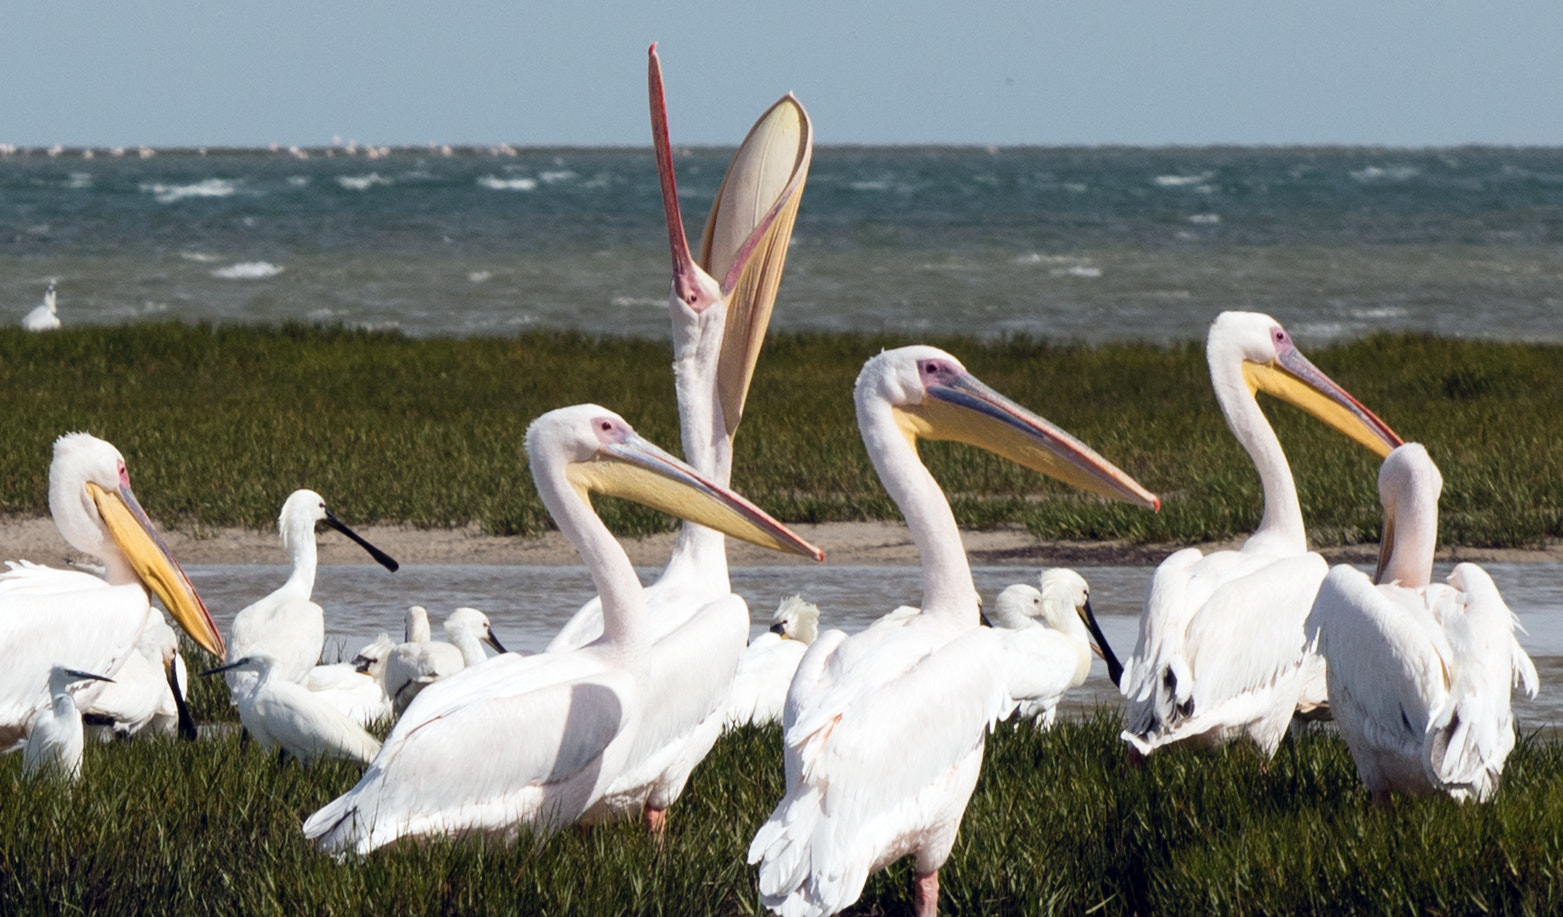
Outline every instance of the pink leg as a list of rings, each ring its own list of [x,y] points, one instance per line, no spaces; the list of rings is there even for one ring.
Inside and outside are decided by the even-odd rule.
[[[938,872],[934,871],[917,875],[914,881],[914,912],[917,917],[935,917],[937,912],[939,891]]]
[[[665,836],[667,819],[666,810],[647,807],[643,814],[645,826],[650,834],[659,841]]]

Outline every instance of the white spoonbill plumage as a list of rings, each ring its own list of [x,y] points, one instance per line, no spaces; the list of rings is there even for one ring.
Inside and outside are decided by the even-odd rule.
[[[987,731],[1009,708],[1000,640],[993,629],[979,626],[980,602],[953,514],[938,484],[917,457],[918,439],[954,440],[981,447],[1093,493],[1151,508],[1160,507],[1157,498],[1075,438],[978,381],[953,356],[932,347],[916,346],[884,352],[868,361],[857,380],[855,395],[859,431],[883,485],[904,514],[922,563],[923,596],[920,610],[898,626],[874,626],[852,637],[833,629],[821,635],[802,659],[789,692],[784,719],[786,794],[752,841],[747,859],[759,865],[759,888],[763,904],[782,915],[834,914],[856,902],[870,873],[908,854],[916,858],[915,900],[918,914],[933,914],[937,909],[938,870],[948,856],[979,772]]]
[[[1309,552],[1297,491],[1284,453],[1254,394],[1260,389],[1302,408],[1383,458],[1402,441],[1391,429],[1312,364],[1296,348],[1287,332],[1271,317],[1258,313],[1224,312],[1212,323],[1207,340],[1207,360],[1216,397],[1233,433],[1253,461],[1263,486],[1264,513],[1258,530],[1237,550],[1203,553],[1192,548],[1173,553],[1155,571],[1142,609],[1138,641],[1119,687],[1128,700],[1126,742],[1141,756],[1177,741],[1213,746],[1247,735],[1266,756],[1272,755],[1294,714],[1325,703],[1323,662],[1304,647],[1303,625],[1328,566],[1320,555]]]
[[[287,581],[275,591],[241,610],[233,620],[228,656],[228,662],[263,653],[271,658],[275,678],[300,684],[320,660],[325,640],[324,610],[311,599],[317,568],[316,523],[323,521],[365,549],[381,565],[394,572],[399,564],[350,529],[328,509],[322,497],[312,490],[300,489],[291,494],[282,506],[278,522],[282,543],[291,560],[291,572]],[[229,670],[226,678],[235,702],[258,682],[258,669],[241,667]]]
[[[1330,709],[1368,790],[1382,800],[1392,791],[1420,794],[1443,792],[1462,800],[1490,800],[1515,740],[1510,697],[1512,685],[1522,684],[1532,698],[1537,690],[1537,670],[1514,636],[1516,623],[1488,573],[1474,563],[1457,564],[1443,584],[1431,581],[1442,478],[1423,446],[1411,442],[1393,451],[1380,468],[1379,489],[1385,519],[1378,570],[1373,579],[1345,564],[1332,568],[1320,588],[1307,626],[1326,662]]]
[[[512,837],[525,830],[540,838],[589,814],[623,770],[660,748],[664,736],[688,730],[712,713],[703,658],[710,648],[695,641],[654,643],[647,634],[644,592],[627,555],[593,511],[587,495],[594,492],[632,499],[770,548],[820,557],[819,552],[759,509],[643,439],[618,415],[595,405],[580,405],[544,413],[527,429],[526,448],[539,495],[561,531],[579,551],[602,598],[606,628],[602,638],[578,650],[522,656],[508,652],[429,686],[409,707],[358,784],[309,818],[303,832],[327,850],[364,853],[407,836],[478,833]]]
[[[1027,584],[1011,585],[1000,593],[991,612],[984,611],[984,618],[995,628],[1004,652],[1009,695],[1016,705],[1020,718],[1032,721],[1040,729],[1050,728],[1055,719],[1057,706],[1066,691],[1083,683],[1089,673],[1093,646],[1106,662],[1109,678],[1116,684],[1123,670],[1101,631],[1090,605],[1088,582],[1075,571],[1064,568],[1050,568],[1040,575],[1040,590]]]
[[[494,635],[488,617],[476,608],[464,607],[453,611],[443,624],[446,641],[410,640],[392,648],[385,663],[383,679],[385,692],[391,698],[396,714],[402,713],[417,695],[430,684],[470,666],[477,665],[488,659],[482,644],[488,644],[501,654],[507,651]],[[408,617],[408,636],[429,636],[427,613],[423,606],[410,606]]]
[[[782,600],[773,614],[771,628],[752,639],[740,660],[729,695],[725,717],[727,725],[780,723],[788,689],[801,659],[818,634],[819,607],[795,595]]]
[[[51,668],[48,685],[52,703],[34,717],[23,753],[23,774],[30,778],[57,776],[73,781],[79,777],[84,745],[84,733],[82,721],[75,697],[69,689],[71,685],[84,680],[112,681],[104,676],[79,671],[56,665]]]
[[[366,645],[350,661],[314,666],[304,680],[305,687],[363,727],[394,715],[394,708],[385,688],[384,676],[390,653],[396,645],[386,633],[382,633],[376,640]]]
[[[56,309],[56,293],[55,284],[51,280],[44,295],[43,303],[32,310],[24,317],[21,324],[24,329],[30,331],[44,331],[60,329],[61,325]]]
[[[257,673],[258,679],[253,688],[238,697],[237,702],[241,723],[263,749],[277,748],[307,764],[328,759],[338,759],[368,763],[380,749],[380,743],[349,717],[299,683],[279,677],[275,659],[263,650],[201,674],[208,675],[239,669],[248,669]]]
[[[220,657],[225,647],[201,599],[160,538],[132,492],[124,459],[113,445],[84,433],[73,433],[55,441],[49,488],[51,513],[57,528],[72,548],[97,558],[105,568],[104,577],[22,563],[0,577],[0,749],[16,747],[34,713],[51,702],[48,685],[53,665],[112,676],[135,650],[151,611],[148,590],[157,595],[177,623],[203,649]]]

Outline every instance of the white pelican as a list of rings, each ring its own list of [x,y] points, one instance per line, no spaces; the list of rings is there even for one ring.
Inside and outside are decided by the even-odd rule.
[[[589,506],[590,491],[633,499],[762,545],[821,558],[818,552],[759,509],[641,438],[618,416],[596,405],[578,405],[545,413],[530,425],[525,444],[539,495],[562,532],[579,551],[603,600],[607,628],[603,637],[580,650],[530,655],[504,654],[431,685],[410,706],[357,786],[307,819],[303,832],[327,850],[367,852],[404,836],[483,833],[511,836],[526,830],[540,838],[589,814],[625,767],[657,750],[666,735],[688,730],[712,713],[702,658],[711,648],[694,640],[653,642],[647,632],[645,593],[625,552]]]
[[[380,749],[380,743],[349,717],[299,683],[280,677],[275,659],[263,650],[202,673],[206,675],[246,668],[257,673],[258,679],[253,688],[238,696],[237,702],[241,723],[262,748],[275,748],[308,764],[327,759],[338,759],[368,763]]]
[[[798,100],[788,93],[763,114],[747,134],[722,181],[706,223],[698,259],[691,253],[680,209],[659,59],[653,44],[649,57],[649,87],[652,130],[672,260],[672,285],[669,299],[674,353],[674,377],[685,460],[705,477],[725,487],[730,482],[733,441],[778,290],[793,225],[812,156],[812,124]],[[699,598],[717,599],[730,593],[723,534],[686,521],[666,568],[646,592],[654,633],[661,637],[686,621],[701,605]],[[579,648],[602,634],[602,611],[594,598],[571,619],[549,645],[548,651]]]
[[[738,664],[729,695],[725,715],[726,725],[735,726],[751,723],[758,725],[781,722],[787,691],[801,659],[818,634],[819,607],[795,595],[782,600],[773,615],[770,628],[750,641]]]
[[[1107,664],[1109,678],[1116,684],[1123,671],[1095,620],[1089,601],[1089,585],[1075,570],[1051,567],[1040,575],[1041,590],[1026,584],[1011,585],[1000,593],[991,612],[983,616],[995,629],[1003,647],[1009,693],[1022,719],[1031,720],[1038,729],[1050,728],[1055,719],[1057,706],[1066,691],[1083,683],[1089,673],[1093,646]]]
[[[207,610],[134,497],[123,458],[112,445],[82,432],[57,439],[50,471],[50,509],[57,528],[72,548],[98,558],[105,568],[104,579],[79,571],[58,570],[23,562],[0,577],[0,750],[16,746],[35,712],[52,702],[47,683],[54,665],[113,676],[136,649],[151,610],[147,589],[156,594],[181,628],[201,647],[221,658],[224,644]]]
[[[388,634],[382,633],[376,640],[365,646],[350,661],[315,666],[305,678],[305,687],[363,727],[394,716],[394,708],[385,688],[384,676],[390,653],[395,645]]]
[[[191,741],[197,737],[195,723],[186,705],[187,674],[175,633],[159,610],[153,608],[136,648],[116,673],[113,682],[102,686],[81,709],[83,720],[103,741],[147,735],[157,737],[179,733]]]
[[[21,324],[24,329],[30,331],[39,331],[58,330],[62,325],[57,315],[56,306],[56,295],[55,284],[51,280],[45,292],[43,303],[32,310],[24,317]]]
[[[931,915],[937,908],[938,870],[948,856],[979,771],[987,730],[1008,708],[1003,648],[994,629],[979,627],[979,599],[954,517],[937,482],[917,458],[918,439],[949,439],[976,445],[1086,490],[1153,509],[1159,500],[1075,438],[979,382],[946,352],[916,345],[886,352],[869,360],[857,380],[855,396],[859,429],[883,485],[904,514],[922,562],[922,609],[897,626],[874,626],[850,638],[838,629],[823,633],[801,661],[787,698],[785,717],[786,794],[752,841],[747,859],[759,865],[759,887],[763,904],[783,915],[832,914],[856,902],[870,873],[906,855],[916,856],[916,912]]]
[[[1516,622],[1488,574],[1472,562],[1456,565],[1443,585],[1431,581],[1442,478],[1421,444],[1410,443],[1393,451],[1380,468],[1379,489],[1385,517],[1378,570],[1373,579],[1347,565],[1338,565],[1323,579],[1307,627],[1317,634],[1318,652],[1325,658],[1331,711],[1367,789],[1382,802],[1392,790],[1420,794],[1445,792],[1459,800],[1487,801],[1496,790],[1503,765],[1515,742],[1510,699],[1511,685],[1523,684],[1530,697],[1538,691],[1535,667],[1514,636]]]
[[[1319,554],[1309,552],[1298,496],[1286,458],[1254,395],[1260,389],[1295,404],[1382,457],[1402,442],[1391,429],[1315,367],[1296,348],[1285,330],[1271,317],[1257,313],[1224,312],[1212,323],[1207,340],[1207,359],[1216,397],[1234,434],[1253,460],[1264,490],[1264,512],[1260,526],[1239,550],[1204,554],[1192,548],[1173,553],[1156,569],[1143,607],[1137,644],[1119,687],[1128,699],[1126,742],[1140,756],[1177,741],[1211,746],[1247,735],[1267,757],[1273,754],[1295,711],[1324,704],[1322,661],[1304,649],[1303,625],[1328,565]]]
[[[83,724],[75,697],[69,689],[72,684],[85,680],[112,681],[105,677],[56,665],[51,668],[48,682],[51,704],[34,717],[23,753],[23,774],[30,778],[57,776],[73,781],[79,777],[84,744]]]
[[[381,565],[394,572],[399,563],[355,533],[328,510],[322,497],[312,490],[300,489],[291,494],[282,506],[278,522],[282,544],[292,563],[289,579],[275,591],[238,612],[234,619],[229,643],[228,662],[263,653],[272,658],[275,678],[300,684],[320,660],[325,640],[324,610],[311,600],[317,567],[316,523],[323,521],[365,549]],[[243,667],[229,671],[226,680],[235,702],[258,682],[257,670]]]
[[[446,641],[410,640],[391,648],[384,666],[384,691],[391,698],[395,713],[401,714],[416,696],[429,685],[467,667],[480,664],[488,658],[483,647],[485,643],[500,653],[507,651],[494,634],[486,614],[474,608],[464,607],[453,611],[443,624]],[[410,606],[408,618],[408,636],[429,636],[426,610],[421,606]]]

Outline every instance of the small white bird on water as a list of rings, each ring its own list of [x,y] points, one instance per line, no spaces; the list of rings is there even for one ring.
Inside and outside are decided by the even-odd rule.
[[[56,665],[51,668],[49,680],[51,704],[34,716],[23,755],[23,772],[29,779],[54,775],[73,781],[79,777],[84,744],[84,734],[80,712],[69,686],[84,680],[111,682],[109,678]]]
[[[278,677],[275,658],[263,651],[258,652],[201,674],[206,675],[237,669],[248,669],[258,673],[258,681],[253,690],[239,696],[238,708],[242,725],[263,748],[277,748],[307,764],[326,759],[342,759],[368,764],[379,750],[380,743],[350,718],[300,684]]]
[[[728,700],[727,725],[733,727],[748,724],[762,725],[781,722],[788,688],[803,656],[818,634],[819,607],[797,595],[783,599],[774,613],[769,630],[753,638],[739,661]]]
[[[291,494],[282,507],[278,523],[283,546],[291,558],[292,570],[289,578],[280,588],[237,613],[233,622],[227,658],[230,662],[261,653],[273,658],[278,678],[300,684],[321,658],[325,637],[324,610],[311,600],[317,565],[316,523],[323,521],[365,549],[377,562],[394,572],[399,564],[351,530],[328,510],[320,494],[303,488]],[[253,687],[258,678],[253,670],[237,669],[226,678],[235,700]]]
[[[36,307],[27,314],[22,321],[22,326],[25,330],[37,332],[60,329],[61,324],[56,311],[56,294],[55,283],[51,281],[46,290],[42,304]]]
[[[1027,584],[1011,585],[1001,592],[991,613],[984,613],[984,618],[997,632],[1003,648],[1010,697],[1015,703],[1021,718],[1031,720],[1038,729],[1048,729],[1055,721],[1057,706],[1066,691],[1083,683],[1089,673],[1093,646],[1107,664],[1108,675],[1115,685],[1123,670],[1099,628],[1089,602],[1089,587],[1082,575],[1065,568],[1051,568],[1040,574],[1040,590]]]

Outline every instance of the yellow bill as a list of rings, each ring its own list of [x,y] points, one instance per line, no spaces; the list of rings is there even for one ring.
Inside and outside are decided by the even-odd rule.
[[[1288,342],[1273,361],[1266,363],[1243,362],[1241,370],[1252,392],[1264,391],[1306,411],[1382,458],[1404,443],[1402,439],[1381,420],[1309,361]]]
[[[90,481],[86,487],[110,536],[127,558],[144,585],[160,600],[179,626],[202,648],[220,658],[226,655],[224,643],[210,614],[191,583],[158,535],[127,484],[112,492]]]
[[[605,445],[591,461],[571,463],[565,472],[571,483],[585,494],[596,493],[628,499],[763,547],[822,560],[824,553],[741,496],[700,476],[694,469],[634,433],[622,442]]]
[[[916,439],[955,441],[982,448],[1085,491],[1159,511],[1159,499],[1096,452],[1060,428],[991,389],[968,373],[945,384],[930,385],[923,403],[896,409],[903,433],[915,445]]]

